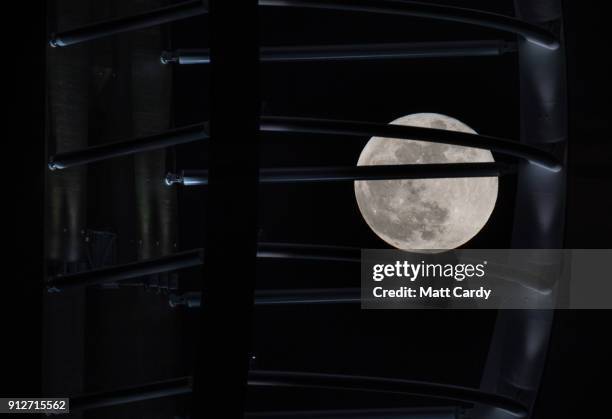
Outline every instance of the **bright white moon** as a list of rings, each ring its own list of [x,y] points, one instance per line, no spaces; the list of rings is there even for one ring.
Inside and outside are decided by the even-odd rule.
[[[356,181],[354,186],[357,203],[363,217],[372,230],[384,241],[397,248],[405,250],[441,250],[457,248],[475,236],[487,222],[494,209],[498,193],[498,177],[474,178]],[[373,137],[365,146],[358,160],[358,165],[379,165],[445,163],[494,162],[491,151],[466,147],[418,141]],[[431,113],[420,113],[406,116],[395,120],[390,124],[424,127],[471,133],[477,133],[462,122],[444,115]]]

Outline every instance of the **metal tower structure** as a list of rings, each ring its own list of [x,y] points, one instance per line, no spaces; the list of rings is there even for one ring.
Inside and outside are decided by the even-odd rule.
[[[213,91],[210,121],[146,137],[56,154],[49,158],[49,169],[56,170],[195,141],[209,141],[211,160],[208,168],[168,175],[167,183],[206,184],[209,189],[208,220],[210,227],[202,248],[159,258],[49,278],[47,288],[51,292],[126,279],[203,264],[202,300],[192,304],[201,306],[201,343],[198,364],[193,376],[98,394],[75,395],[70,405],[74,409],[86,409],[188,393],[193,393],[193,418],[205,417],[208,411],[225,411],[224,417],[240,418],[247,385],[271,388],[299,388],[340,389],[360,394],[385,393],[424,397],[474,406],[470,417],[494,419],[530,417],[539,386],[549,340],[553,312],[536,310],[500,310],[480,388],[472,388],[389,378],[282,371],[249,370],[249,317],[254,305],[273,302],[310,304],[355,301],[354,289],[330,290],[281,290],[273,296],[255,292],[253,280],[256,258],[301,258],[330,261],[359,261],[356,249],[295,244],[257,243],[256,210],[258,182],[315,182],[413,178],[497,176],[516,172],[518,179],[512,246],[516,248],[561,248],[564,222],[566,142],[566,90],[562,8],[559,0],[515,0],[516,18],[483,11],[409,1],[379,0],[249,0],[238,4],[222,0],[186,2],[138,15],[109,20],[51,35],[50,46],[61,48],[104,37],[210,13],[211,49],[166,51],[161,56],[162,63],[211,65]],[[497,55],[517,52],[520,65],[521,137],[517,140],[423,128],[394,126],[358,121],[344,121],[260,115],[259,81],[257,73],[244,74],[240,69],[260,61],[314,61]],[[259,7],[328,9],[364,13],[394,15],[464,23],[516,34],[517,42],[487,41],[279,48],[259,47],[257,32]],[[259,143],[271,132],[368,137],[381,136],[483,148],[516,158],[514,165],[491,163],[404,166],[259,168],[258,155]],[[403,411],[283,412],[273,417],[325,418],[330,417],[422,417],[425,411],[408,409]],[[234,274],[243,282],[231,283],[214,280],[236,259],[241,261]],[[427,410],[428,418],[456,418],[456,408]],[[235,298],[229,303],[223,296],[231,288]],[[227,98],[240,94],[243,100],[237,102]],[[232,193],[237,187],[243,192],[239,198]],[[241,27],[241,36],[236,37],[236,27]],[[247,413],[246,417],[264,417]]]

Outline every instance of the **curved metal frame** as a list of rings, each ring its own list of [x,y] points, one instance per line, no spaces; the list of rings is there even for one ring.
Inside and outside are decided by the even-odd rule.
[[[310,388],[332,390],[342,390],[375,393],[381,393],[414,396],[419,396],[463,403],[475,403],[490,406],[516,416],[523,417],[527,414],[527,409],[519,402],[512,398],[471,388],[451,385],[409,380],[386,378],[349,375],[278,371],[261,371],[255,370],[249,372],[249,385],[253,386]]]
[[[397,15],[450,21],[486,27],[516,34],[539,46],[553,50],[559,47],[559,39],[549,31],[539,26],[511,17],[484,11],[450,6],[437,5],[411,1],[381,0],[260,0],[259,4],[263,6],[290,7],[327,9]]]
[[[297,134],[298,133],[352,136],[375,136],[400,139],[434,142],[485,149],[523,159],[554,172],[559,171],[562,166],[560,161],[551,153],[537,147],[496,137],[430,128],[384,124],[367,122],[346,121],[310,118],[278,117],[267,116],[261,118],[261,132]]]
[[[473,403],[485,405],[514,416],[523,417],[527,412],[525,406],[511,398],[467,387],[412,380],[352,375],[281,371],[251,370],[248,376],[248,385],[254,387],[268,387],[301,388],[387,394],[393,395],[416,396],[464,404]],[[76,410],[83,410],[120,405],[135,402],[192,393],[193,379],[188,376],[169,380],[115,390],[81,395],[71,398],[71,409]]]
[[[455,7],[432,5],[409,1],[375,0],[260,0],[262,6],[330,9],[417,17],[459,22],[492,28],[517,34],[524,38],[519,44],[522,93],[521,98],[522,144],[489,137],[420,128],[341,121],[310,120],[299,118],[262,118],[262,132],[333,134],[356,136],[380,136],[431,141],[489,149],[524,159],[535,164],[519,166],[519,183],[513,242],[514,247],[554,248],[562,245],[562,235],[565,176],[563,165],[565,150],[565,94],[564,54],[562,40],[540,25],[561,20],[558,14],[559,0],[543,0],[535,6],[524,0],[515,0],[522,20],[491,13]],[[553,312],[512,311],[501,313],[494,334],[480,391],[461,387],[377,378],[305,373],[254,371],[249,382],[254,385],[333,389],[427,396],[466,402],[475,403],[479,406],[474,413],[477,418],[505,418],[509,415],[528,416],[533,405],[546,353]],[[138,15],[95,24],[54,35],[50,42],[52,46],[61,47],[114,34],[173,21],[206,12],[206,2],[194,1]],[[148,396],[139,400],[187,392],[186,381],[171,382],[168,389],[149,388]],[[144,150],[141,143],[134,149],[115,144],[123,155]],[[103,159],[85,151],[80,164]],[[524,405],[513,398],[519,389],[524,395]],[[58,160],[51,160],[50,168],[63,168]],[[283,252],[271,249],[270,256],[285,257]],[[531,354],[527,363],[522,357],[528,348]],[[501,388],[510,396],[492,394]],[[187,256],[189,266],[195,262],[192,254]],[[130,392],[123,400],[134,401]],[[107,149],[107,157],[113,157]]]
[[[518,393],[531,414],[536,399],[546,358],[554,314],[554,310],[501,310],[498,315],[480,388],[487,391],[495,391],[514,397]],[[565,68],[565,51],[562,43],[557,50],[549,50],[541,48],[523,40],[518,46],[520,81],[521,143],[537,147],[556,147],[561,165],[565,165],[567,136],[567,114]],[[563,236],[566,176],[565,169],[553,172],[534,165],[519,165],[512,242],[512,247],[520,249],[557,249],[563,247]],[[555,24],[563,30],[561,0],[515,0],[516,12],[526,21]],[[473,412],[474,419],[507,419],[503,414],[489,412],[486,407],[480,407]]]
[[[295,134],[299,133],[361,137],[377,136],[401,139],[433,142],[485,149],[523,159],[555,172],[561,169],[561,162],[553,153],[553,147],[545,144],[552,151],[547,151],[541,148],[506,139],[489,136],[430,128],[394,125],[377,123],[308,118],[265,116],[261,118],[260,131],[266,133],[276,133]],[[51,170],[57,170],[151,150],[208,139],[209,135],[208,122],[183,127],[146,137],[132,139],[61,153],[50,157],[48,165]],[[425,165],[421,167],[425,172]]]
[[[259,0],[259,6],[311,8],[387,14],[450,21],[486,27],[516,34],[539,46],[553,50],[559,47],[559,39],[545,28],[511,17],[489,12],[450,6],[435,5],[411,1],[377,0],[319,0],[315,1],[293,0]],[[49,42],[52,47],[63,47],[124,32],[145,28],[207,13],[207,1],[197,0],[178,4],[137,15],[108,20],[53,34]]]

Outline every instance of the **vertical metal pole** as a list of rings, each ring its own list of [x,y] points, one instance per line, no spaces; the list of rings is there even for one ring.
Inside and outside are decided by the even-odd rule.
[[[202,280],[203,295],[192,410],[192,418],[210,417],[210,412],[223,412],[222,417],[230,419],[243,419],[246,394],[251,327],[251,317],[256,259],[258,170],[259,89],[258,9],[256,0],[247,0],[237,3],[224,0],[211,0],[210,5],[211,96],[209,185],[207,200],[205,251],[207,258]]]
[[[45,274],[44,250],[45,168],[45,78],[42,70],[45,66],[45,20],[46,2],[22,3],[12,4],[11,17],[24,31],[17,42],[8,45],[8,53],[22,64],[4,82],[4,86],[13,85],[15,94],[10,99],[10,121],[15,122],[27,140],[7,142],[6,161],[9,165],[14,164],[19,171],[23,170],[24,179],[13,186],[15,190],[8,189],[3,194],[3,203],[10,208],[10,216],[3,217],[3,231],[12,231],[3,256],[7,263],[18,271],[19,279],[6,284],[9,289],[3,293],[14,296],[8,299],[10,316],[2,316],[0,323],[4,336],[3,355],[0,363],[3,385],[2,397],[40,397],[42,377],[41,365],[42,309],[42,291]]]

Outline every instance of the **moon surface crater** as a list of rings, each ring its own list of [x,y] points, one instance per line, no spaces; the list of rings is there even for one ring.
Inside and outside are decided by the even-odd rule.
[[[463,245],[477,234],[484,227],[494,210],[498,193],[498,177],[478,178],[426,179],[408,179],[365,181],[356,181],[354,186],[357,203],[364,220],[379,237],[392,246],[403,250],[424,251],[453,249]],[[364,146],[357,165],[380,165],[446,163],[494,162],[491,151],[481,149],[421,141],[374,137]],[[477,133],[465,124],[455,119],[441,114],[420,113],[410,115],[394,120],[391,124],[442,129],[472,133]]]

